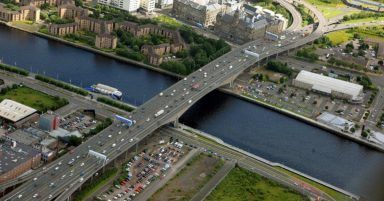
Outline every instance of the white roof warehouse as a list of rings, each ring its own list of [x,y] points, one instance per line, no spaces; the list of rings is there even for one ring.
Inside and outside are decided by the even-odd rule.
[[[15,123],[28,117],[37,112],[37,110],[12,100],[6,99],[4,99],[0,104],[0,117],[1,117]]]
[[[361,85],[345,81],[314,73],[308,71],[302,70],[293,81],[293,85],[302,88],[307,89],[334,96],[340,98],[347,99],[353,102],[358,102],[362,101],[363,86]]]

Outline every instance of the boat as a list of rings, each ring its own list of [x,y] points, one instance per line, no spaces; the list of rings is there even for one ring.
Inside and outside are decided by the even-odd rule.
[[[106,95],[108,95],[115,99],[121,100],[123,95],[121,91],[120,91],[116,88],[106,85],[98,83],[98,84],[93,85],[89,88],[91,88],[91,91]]]

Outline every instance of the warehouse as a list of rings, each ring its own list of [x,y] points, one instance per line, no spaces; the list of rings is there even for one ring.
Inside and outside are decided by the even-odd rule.
[[[294,86],[330,95],[337,98],[346,99],[351,102],[360,103],[362,102],[363,98],[362,94],[363,90],[363,85],[356,84],[341,80],[329,77],[314,73],[302,70],[293,81],[292,83]]]
[[[36,110],[32,108],[12,100],[6,99],[4,99],[0,104],[0,116],[5,124],[10,123],[14,126],[18,128],[25,123],[29,121],[33,122],[38,120],[39,116]]]
[[[316,118],[317,120],[318,121],[327,125],[337,130],[346,131],[346,132],[351,130],[355,125],[353,122],[343,118],[337,116],[327,112],[324,112]]]

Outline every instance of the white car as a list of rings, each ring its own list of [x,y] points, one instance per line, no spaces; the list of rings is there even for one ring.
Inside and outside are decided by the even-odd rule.
[[[129,142],[133,142],[133,141],[132,137],[129,141]]]
[[[189,100],[188,103],[192,103],[192,100]]]
[[[37,198],[38,194],[37,193],[33,195],[33,198]]]
[[[82,163],[81,164],[80,166],[84,166],[84,162]]]

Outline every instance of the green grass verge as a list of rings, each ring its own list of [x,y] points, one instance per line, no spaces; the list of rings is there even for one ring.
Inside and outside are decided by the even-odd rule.
[[[51,84],[56,86],[67,90],[85,96],[89,94],[88,91],[87,91],[83,89],[67,83],[60,81],[56,80],[52,78],[40,75],[35,75],[35,79]]]
[[[301,201],[305,200],[309,201],[309,198],[293,190],[283,186],[277,183],[259,175],[239,167],[234,167],[224,179],[216,188],[206,199],[206,201],[237,201],[241,200],[256,201],[274,201],[278,200]]]
[[[311,180],[297,174],[285,169],[279,167],[275,167],[277,170],[291,176],[296,178],[309,184],[317,188],[326,193],[337,201],[349,201],[352,200],[348,197],[350,196],[344,195],[344,194],[332,189],[328,187]]]
[[[3,70],[11,72],[22,75],[27,76],[29,75],[29,72],[26,70],[13,66],[5,64],[0,62],[0,69]]]
[[[159,16],[154,18],[153,20],[164,25],[166,27],[176,29],[176,28],[180,28],[183,24],[178,21],[175,19],[171,17],[165,15],[161,15]]]
[[[11,87],[3,88],[0,92],[0,101],[4,100],[5,99],[10,99],[38,110],[40,112],[45,112],[48,110],[55,110],[63,106],[68,104],[68,101],[66,99],[54,96],[51,96],[42,92],[23,86],[22,87],[15,85]]]
[[[94,193],[99,189],[107,184],[110,180],[112,178],[118,173],[118,169],[116,168],[113,168],[105,170],[105,172],[98,177],[94,179],[91,183],[85,185],[82,189],[82,190],[76,193],[75,194],[73,198],[74,201],[81,201],[90,196]]]
[[[330,40],[333,46],[334,45],[338,45],[346,42],[350,40],[353,36],[353,34],[347,32],[347,30],[342,30],[333,32],[327,34],[327,36]]]
[[[121,103],[117,101],[111,100],[110,98],[102,97],[98,97],[97,100],[98,101],[106,104],[123,110],[128,112],[132,112],[135,108],[132,107],[124,103]]]
[[[351,24],[355,23],[370,22],[377,22],[384,21],[384,17],[379,17],[377,18],[373,17],[369,17],[371,18],[367,18],[352,20],[346,21],[341,24]]]
[[[328,19],[341,15],[346,15],[354,13],[359,12],[359,10],[352,10],[348,12],[342,9],[348,7],[340,0],[306,0],[310,3],[314,5],[323,13],[324,17]]]

